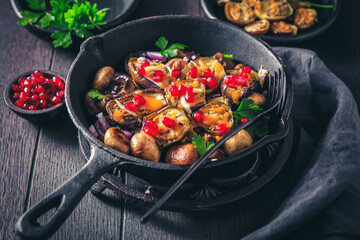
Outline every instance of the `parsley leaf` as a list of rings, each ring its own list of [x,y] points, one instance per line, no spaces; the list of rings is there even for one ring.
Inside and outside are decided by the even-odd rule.
[[[252,137],[253,138],[258,137],[260,138],[268,134],[268,125],[263,122],[264,121],[259,120],[246,127],[245,129]]]
[[[230,59],[234,59],[233,54],[228,54],[230,55],[226,54],[223,54],[224,58]]]
[[[21,12],[22,18],[19,18],[18,23],[18,25],[25,26],[30,23],[36,23],[41,16],[45,14],[43,13],[37,13],[26,10]]]
[[[194,134],[192,137],[192,142],[195,148],[199,153],[200,155],[204,155],[214,144],[214,142],[211,142],[207,143],[204,137],[201,136],[197,134]]]
[[[55,39],[52,43],[53,43],[54,47],[58,47],[61,46],[65,48],[72,44],[72,40],[71,35],[71,31],[66,32],[56,31],[55,32],[51,34],[51,37]]]
[[[101,100],[106,96],[102,94],[97,90],[93,90],[89,92],[88,95],[89,97],[94,98],[98,98],[96,99]]]
[[[155,43],[155,45],[161,49],[162,50],[164,50],[166,47],[168,43],[168,39],[167,41],[165,37],[160,37]]]
[[[242,118],[247,118],[250,120],[259,114],[263,111],[263,109],[256,105],[252,105],[254,104],[254,101],[250,99],[243,98],[237,110],[233,112],[233,115],[235,119],[239,121]]]
[[[51,21],[55,20],[54,19],[54,16],[50,15],[52,14],[46,13],[39,21],[40,26],[43,28],[45,28],[49,26]]]
[[[36,10],[46,10],[46,7],[45,0],[27,0],[27,4],[28,3],[30,8]]]
[[[177,56],[178,53],[177,53],[176,49],[184,50],[187,46],[183,44],[179,43],[175,43],[171,45],[166,49],[167,44],[168,46],[168,39],[167,41],[165,37],[160,37],[155,43],[155,45],[161,49],[160,53],[163,57],[167,58],[168,57],[173,57]]]

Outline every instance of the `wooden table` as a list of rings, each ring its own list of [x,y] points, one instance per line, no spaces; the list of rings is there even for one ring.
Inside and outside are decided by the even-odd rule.
[[[3,115],[0,121],[1,131],[0,151],[2,158],[0,162],[0,239],[14,239],[14,224],[21,214],[79,170],[84,163],[78,146],[76,129],[67,115],[50,124],[37,125],[30,123],[11,112],[3,102],[0,106]],[[237,206],[223,211],[202,213],[182,213],[161,211],[156,218],[142,227],[139,222],[139,217],[145,212],[145,208],[124,202],[116,198],[110,192],[106,192],[111,201],[96,197],[89,192],[63,225],[51,239],[238,239],[265,223],[272,214],[273,208],[266,211],[262,216],[256,217],[241,212],[242,206]],[[10,78],[23,72],[35,69],[48,69],[56,71],[65,76],[76,54],[70,50],[56,49],[49,43],[35,37],[22,27],[16,24],[17,18],[11,8],[10,1],[3,1],[0,8],[0,63],[0,85],[2,90]],[[343,7],[338,18],[328,32],[313,40],[297,46],[314,50],[334,73],[341,78],[351,90],[358,104],[360,103],[360,58],[360,28],[357,11],[360,7],[360,1],[342,0]],[[198,1],[192,0],[161,0],[153,1],[143,0],[132,19],[148,16],[164,14],[186,14],[203,16]]]

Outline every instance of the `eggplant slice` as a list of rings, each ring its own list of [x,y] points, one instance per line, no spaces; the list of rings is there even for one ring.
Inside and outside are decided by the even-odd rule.
[[[300,8],[296,10],[294,16],[294,23],[298,28],[302,30],[305,29],[312,27],[315,23],[317,18],[317,14],[316,10],[309,8]]]
[[[293,9],[289,3],[285,0],[266,0],[262,1],[258,1],[255,7],[255,12],[258,17],[258,18],[267,20],[274,21],[284,20],[290,16],[293,15]]]
[[[270,23],[268,20],[264,19],[265,20],[259,20],[245,26],[244,29],[246,31],[252,34],[259,35],[265,35],[268,31],[270,27]]]
[[[172,106],[168,106],[158,111],[144,117],[143,124],[147,121],[150,120],[154,121],[158,126],[159,129],[157,133],[153,136],[161,149],[166,147],[174,143],[178,142],[182,140],[187,140],[187,138],[192,131],[191,123],[184,110],[178,107]],[[175,121],[175,126],[172,128],[167,127],[162,123],[165,117],[169,118]]]
[[[233,23],[240,26],[244,26],[256,20],[256,15],[254,11],[248,4],[241,2],[242,3],[229,1],[225,5],[225,15],[228,20]]]
[[[275,22],[271,23],[270,28],[270,32],[274,35],[281,36],[292,35],[296,35],[298,31],[298,28],[294,25],[281,21],[279,22]]]

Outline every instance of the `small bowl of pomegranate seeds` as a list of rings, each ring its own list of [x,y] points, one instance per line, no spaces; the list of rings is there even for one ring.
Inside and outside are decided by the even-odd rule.
[[[18,115],[32,122],[39,122],[44,121],[59,114],[64,108],[64,95],[65,83],[59,74],[46,70],[37,70],[24,73],[13,79],[12,80],[5,89],[4,96],[5,101],[9,108]]]

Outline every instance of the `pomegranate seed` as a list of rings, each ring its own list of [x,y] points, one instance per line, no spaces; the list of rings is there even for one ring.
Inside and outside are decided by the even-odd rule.
[[[242,123],[244,123],[248,122],[249,119],[247,118],[241,118],[240,121]]]
[[[244,66],[241,70],[242,71],[240,72],[251,73],[251,68],[248,66]]]
[[[190,103],[191,102],[193,102],[195,98],[195,94],[194,93],[189,91],[190,92],[187,92],[185,96],[185,100]]]
[[[179,97],[180,96],[184,96],[186,94],[187,90],[187,88],[182,84],[178,86]]]
[[[206,69],[204,72],[204,77],[207,78],[208,78],[212,77],[212,73],[211,69]]]
[[[65,87],[65,83],[64,82],[59,82],[57,85],[60,90],[64,90]],[[55,89],[57,89],[55,88]],[[55,91],[56,91],[56,90]]]
[[[16,92],[14,93],[12,98],[14,99],[12,100],[17,100],[19,98],[20,94],[19,92]]]
[[[29,87],[25,87],[23,91],[24,92],[28,95],[31,93],[31,88]]]
[[[147,134],[149,135],[153,135],[157,133],[158,131],[158,127],[157,123],[151,120],[149,120],[144,123],[143,131]]]
[[[131,102],[128,102],[125,106],[126,109],[133,112],[137,110],[137,108],[135,104]]]
[[[52,79],[55,84],[58,85],[61,81],[62,83],[62,79],[56,76],[55,75]]]
[[[215,126],[214,128],[216,131],[223,132],[227,129],[227,125],[228,124],[225,123],[216,125]]]
[[[26,101],[28,97],[27,96],[25,92],[21,92],[19,96],[19,99],[22,103]]]
[[[55,96],[51,98],[51,102],[57,104],[57,103],[61,103],[61,99],[58,97]]]
[[[33,110],[37,110],[36,106],[34,105],[30,105],[28,108],[28,110],[35,111]]]
[[[231,88],[235,88],[236,89],[238,85],[234,83],[231,83],[231,82],[227,84],[226,85]]]
[[[136,94],[133,99],[134,103],[136,106],[137,107],[138,107],[145,104],[146,102],[146,100],[140,95]]]
[[[36,102],[38,99],[39,101],[39,96],[36,94],[35,94],[30,97],[31,101]]]
[[[156,82],[162,82],[163,78],[162,76],[158,75],[157,75],[153,77],[153,80]]]
[[[249,78],[249,73],[243,72],[240,73],[240,78],[247,79]]]
[[[155,76],[163,76],[164,74],[164,72],[160,70],[156,70],[154,73]]]
[[[193,115],[194,119],[198,122],[202,122],[204,118],[204,114],[200,111],[196,111]]]
[[[208,85],[206,84],[208,84],[206,79],[204,78],[198,78],[198,81],[202,83],[206,86]]]
[[[180,70],[173,70],[171,73],[172,76],[176,78],[178,78],[180,76],[181,72]]]
[[[190,85],[186,85],[187,91],[192,92],[193,90],[193,86],[189,84]]]
[[[19,100],[15,102],[15,105],[20,108],[22,108],[23,103]]]
[[[61,90],[56,92],[56,96],[60,98],[64,98],[64,92],[65,91]]]
[[[28,87],[32,85],[30,80],[26,79],[22,85],[26,87]]]
[[[31,76],[44,77],[44,74],[43,73],[39,71],[35,71]]]
[[[25,80],[27,80],[27,78],[25,77],[23,78],[21,78],[18,82],[19,85],[23,85]]]
[[[180,96],[179,95],[179,91],[177,86],[174,86],[170,87],[170,94],[174,97]]]
[[[39,109],[41,105],[40,102],[42,100],[39,100],[34,103],[34,104],[37,108],[38,109]]]
[[[188,73],[190,77],[195,78],[197,77],[198,69],[196,67],[192,67],[189,71]]]
[[[146,67],[150,65],[150,62],[147,60],[145,60],[142,64],[141,66],[145,68]]]
[[[39,96],[40,99],[43,100],[47,100],[49,98],[47,94],[45,93],[40,93]]]
[[[46,108],[48,105],[47,101],[45,100],[40,100],[40,105],[44,108]]]
[[[224,135],[228,134],[231,130],[230,128],[226,128],[223,132],[223,136]]]
[[[174,120],[170,118],[166,117],[165,116],[162,122],[166,127],[171,128],[175,127],[176,124]]]
[[[20,91],[23,91],[25,87],[26,86],[21,85],[20,87],[19,85]]]
[[[139,74],[144,75],[145,75],[146,71],[144,67],[139,67],[137,71],[138,71]]]
[[[22,107],[24,109],[28,110],[29,105],[26,103],[24,103]]]
[[[15,92],[20,92],[20,88],[17,84],[13,84],[12,86],[12,90]]]
[[[209,88],[214,89],[218,87],[218,83],[216,79],[214,78],[207,78],[207,81]]]
[[[41,85],[37,85],[35,88],[36,93],[43,93],[45,90],[45,88]]]

